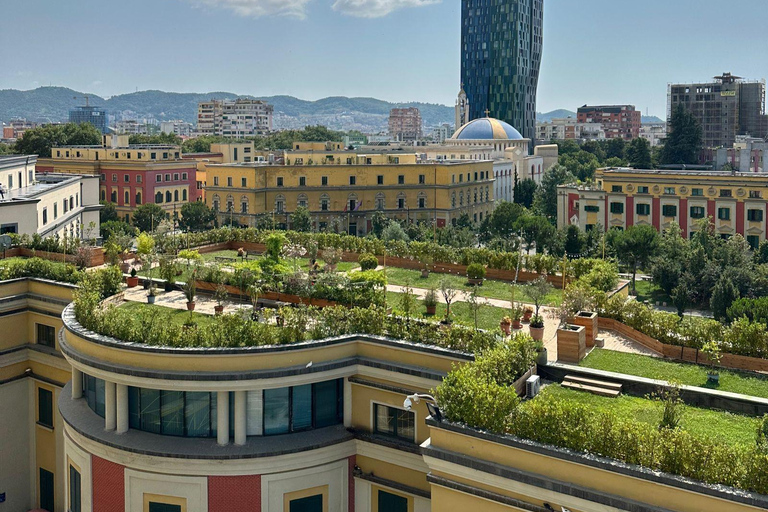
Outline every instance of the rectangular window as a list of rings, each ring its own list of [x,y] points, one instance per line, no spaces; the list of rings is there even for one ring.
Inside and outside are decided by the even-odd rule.
[[[649,193],[649,189],[648,186],[638,186],[637,193],[643,194],[647,194]]]
[[[384,183],[384,176],[382,175],[378,175],[377,178],[377,185],[383,185]]]
[[[352,185],[356,185],[356,176],[349,176],[349,185],[354,186]]]
[[[264,422],[263,420],[264,435],[281,434],[289,432],[289,422],[290,410],[289,406],[290,388],[286,387],[285,388],[269,389],[264,390],[263,406],[264,408]]]
[[[614,214],[622,214],[624,211],[624,204],[620,202],[611,202],[610,205],[610,212]]]
[[[419,177],[419,184],[425,184],[425,176],[424,174],[420,174]]]
[[[161,400],[161,412],[162,430],[163,434],[180,436],[184,435],[184,399],[183,392],[179,391],[162,391]]]
[[[758,248],[760,244],[760,237],[756,235],[747,235],[746,239],[751,248],[754,250],[758,249]]]
[[[596,213],[600,211],[600,207],[595,205],[588,205],[584,207],[584,211],[587,212],[591,212]]]
[[[191,437],[208,437],[210,434],[211,421],[210,406],[210,393],[206,392],[193,392],[189,391],[185,393],[185,414],[184,412],[185,422],[186,436]]]
[[[692,196],[703,196],[703,189],[701,188],[692,188],[691,193]]]
[[[38,388],[38,423],[49,428],[54,428],[53,419],[53,393],[49,390],[42,388]]]
[[[113,173],[112,176],[112,182],[116,182],[118,181],[117,176],[118,175]]]
[[[164,180],[166,182],[170,182],[171,180],[171,174],[166,172]]]
[[[69,470],[69,512],[81,512],[81,475],[74,466],[70,465]]]
[[[299,186],[301,187],[305,187],[306,185],[306,177],[302,177],[304,176],[300,177],[299,178]]]
[[[762,192],[760,191],[750,190],[749,193],[749,198],[762,198]]]
[[[612,192],[616,193],[620,193],[623,192],[623,186],[619,185],[612,185]]]
[[[288,510],[287,512],[323,512],[323,495],[321,494],[314,495],[290,500]],[[378,509],[382,512],[388,512],[388,509]]]
[[[691,207],[690,208],[690,217],[694,219],[699,219],[704,218],[706,212],[704,207],[700,206],[693,206]]]
[[[283,177],[277,177],[276,180],[276,186],[279,187],[283,187],[284,183]]]
[[[327,186],[328,184],[328,177],[326,176],[322,176],[321,179],[321,185],[323,186]]]
[[[227,185],[228,187],[232,187],[233,185],[233,178],[231,177],[227,177]]]
[[[219,184],[219,177],[215,176],[213,178],[213,182],[214,186],[218,186]]]
[[[636,214],[642,216],[646,216],[650,214],[650,205],[648,204],[642,204],[640,203],[636,205]]]
[[[664,187],[664,194],[667,195],[674,195],[675,193],[675,188],[673,187]]]
[[[40,508],[50,512],[54,512],[55,508],[54,494],[54,475],[53,473],[42,468],[39,468],[40,503]]]
[[[397,437],[413,442],[415,441],[415,426],[414,413],[400,409],[379,404],[374,404],[374,432]]]
[[[156,176],[156,182],[159,183],[162,181],[162,175],[158,174]]]
[[[124,182],[126,183],[130,183],[130,175],[126,174],[124,176]]]
[[[159,390],[139,388],[140,420],[140,429],[146,431],[154,433],[161,433],[161,417],[160,398],[161,394]]]
[[[408,498],[382,490],[378,490],[377,502],[379,511],[394,512],[408,512]]]
[[[665,217],[676,217],[677,215],[677,207],[673,205],[663,205],[662,208],[662,215]]]
[[[342,379],[337,379],[313,384],[313,416],[315,428],[319,428],[336,424],[342,422]]]
[[[54,220],[57,219],[58,215],[58,203],[54,203],[53,206],[53,210]]]
[[[247,188],[247,179],[246,177],[242,177],[241,180],[241,187],[245,188],[246,186]]]
[[[56,335],[54,327],[43,324],[36,324],[37,336],[36,343],[51,348],[55,348],[55,339]]]
[[[405,176],[403,175],[399,175],[398,178],[398,184],[403,185],[405,181]]]
[[[718,219],[721,220],[730,220],[730,208],[718,208]]]
[[[749,209],[747,212],[747,217],[749,221],[757,222],[761,222],[763,219],[763,211],[759,209]]]
[[[181,505],[154,502],[150,501],[148,505],[148,512],[182,512],[182,508]]]
[[[720,189],[719,193],[720,197],[732,197],[732,190],[730,189]]]
[[[291,431],[298,431],[312,428],[312,384],[296,386],[291,388],[292,395],[291,400]]]

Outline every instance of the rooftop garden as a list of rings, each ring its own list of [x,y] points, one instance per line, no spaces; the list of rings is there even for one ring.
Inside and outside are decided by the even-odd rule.
[[[0,259],[0,281],[4,280],[27,277],[33,277],[68,283],[75,284],[80,280],[82,273],[75,265],[64,263],[51,261],[39,258],[10,258],[6,259]]]
[[[750,418],[717,411],[683,406],[676,388],[649,398],[620,397],[615,399],[604,398],[562,388],[558,384],[545,386],[540,395],[532,400],[520,401],[512,385],[514,376],[505,372],[517,359],[519,350],[507,354],[496,348],[481,355],[473,362],[465,364],[450,373],[436,391],[437,400],[447,420],[499,434],[505,434],[583,453],[593,454],[712,484],[721,484],[768,495],[768,418]]]

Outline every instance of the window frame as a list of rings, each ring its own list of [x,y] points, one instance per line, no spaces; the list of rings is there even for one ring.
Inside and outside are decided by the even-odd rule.
[[[54,429],[53,393],[54,392],[43,387],[38,387],[37,400],[37,424],[50,429]],[[47,410],[43,410],[45,406]]]
[[[662,217],[677,217],[678,211],[678,207],[675,205],[662,205]],[[674,209],[674,214],[671,215],[665,212],[671,211],[668,209]]]
[[[372,430],[374,434],[395,438],[413,443],[416,443],[417,436],[418,432],[415,412],[380,402],[372,401]],[[409,414],[413,425],[413,437],[411,438],[403,436],[398,433],[398,417],[394,415],[393,422],[394,427],[392,433],[379,430],[378,411],[378,407],[386,407],[389,414],[393,411],[402,412]]]
[[[56,339],[56,328],[52,326],[45,324],[39,323],[35,323],[36,329],[36,344],[44,346],[55,349]],[[41,340],[41,328],[46,331],[50,328],[50,332],[46,332],[44,337],[45,339]],[[50,336],[50,342],[47,340],[49,334]]]

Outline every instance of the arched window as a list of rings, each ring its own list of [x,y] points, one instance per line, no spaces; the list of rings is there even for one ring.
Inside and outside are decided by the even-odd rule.
[[[460,193],[460,203],[459,203],[462,208],[464,205],[464,193],[462,190]]]
[[[241,213],[246,214],[248,213],[249,208],[249,204],[248,197],[244,195],[241,198]]]
[[[456,207],[456,196],[455,192],[453,192],[451,198],[451,207],[454,208]]]
[[[115,190],[111,191],[111,202],[112,202],[116,204],[117,202],[117,192],[118,191]]]
[[[277,213],[281,213],[284,211],[285,203],[285,196],[281,194],[278,194],[275,198],[275,210]]]
[[[142,204],[142,195],[141,191],[137,191],[135,195],[135,202],[137,206]]]
[[[130,206],[130,194],[129,190],[125,190],[124,193],[124,205],[128,206],[129,204]]]
[[[163,201],[163,197],[162,193],[158,191],[155,196],[155,203],[157,204],[161,204]]]
[[[383,193],[378,193],[376,196],[375,200],[376,202],[375,206],[377,210],[384,210],[385,208],[385,194]]]
[[[179,192],[180,191],[176,190],[174,192],[174,201],[177,202],[179,201]]]
[[[330,197],[326,194],[322,194],[320,198],[320,210],[323,211],[329,211],[330,209]]]
[[[301,195],[300,193],[297,199],[297,206],[306,208],[308,205],[308,197],[307,195],[302,193]]]
[[[172,202],[172,195],[170,191],[166,191],[165,194],[165,202],[168,203]]]
[[[489,201],[489,188],[490,187],[486,186],[485,193],[485,201]]]
[[[476,204],[478,201],[478,193],[476,187],[474,190],[474,203]]]
[[[346,207],[349,212],[355,211],[358,207],[358,196],[355,194],[349,194],[348,196],[347,203]]]
[[[213,195],[212,201],[213,209],[215,212],[219,211],[220,207],[220,198],[217,193]]]
[[[406,197],[405,193],[402,192],[398,194],[397,199],[397,205],[398,209],[405,209],[406,207]]]
[[[426,204],[427,198],[426,193],[422,192],[420,192],[418,196],[418,207],[421,208],[426,208],[427,206],[427,202]]]
[[[227,205],[227,211],[234,211],[234,199],[233,197],[230,193],[227,197],[226,201]]]
[[[188,198],[187,193],[187,189],[182,189],[182,201],[187,201]]]
[[[106,201],[106,190],[102,189],[101,192],[101,199],[102,201]]]

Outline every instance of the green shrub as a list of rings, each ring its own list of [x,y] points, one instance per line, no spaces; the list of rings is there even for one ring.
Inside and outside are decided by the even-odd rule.
[[[479,263],[472,263],[467,266],[467,277],[470,279],[482,279],[486,276],[486,271],[483,265]]]
[[[363,271],[370,270],[374,270],[378,265],[378,259],[374,255],[369,253],[365,253],[360,255],[359,260],[360,266]]]
[[[14,258],[6,260],[0,260],[0,280],[5,280],[26,277],[31,277],[44,279],[73,284],[78,282],[82,274],[74,265],[66,263],[49,261],[37,257],[26,259]]]
[[[764,323],[768,323],[768,297],[761,297],[754,299],[741,298],[733,302],[727,310],[726,318],[729,323],[743,317],[747,318],[751,321],[755,321]]]

